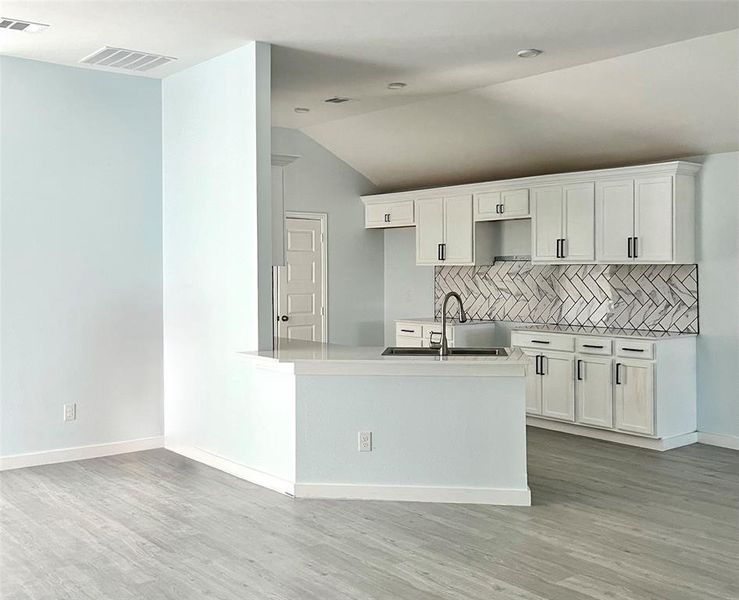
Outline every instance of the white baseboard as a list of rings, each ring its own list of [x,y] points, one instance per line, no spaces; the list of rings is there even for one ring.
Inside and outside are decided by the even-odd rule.
[[[722,447],[737,450],[739,450],[739,436],[735,436],[723,434],[719,434],[704,432],[698,432],[698,443]]]
[[[451,503],[527,506],[531,506],[531,497],[529,488],[522,489],[474,488],[389,485],[298,483],[295,486],[295,498],[376,500]]]
[[[51,464],[88,459],[153,449],[163,447],[164,443],[163,435],[151,437],[101,444],[58,449],[48,451],[11,455],[0,457],[0,471]]]
[[[527,425],[566,433],[596,439],[659,451],[664,451],[692,444],[698,442],[698,432],[692,432],[666,438],[651,438],[589,427],[545,419],[541,419],[533,416],[527,416]]]
[[[293,482],[278,477],[246,466],[219,455],[210,452],[194,446],[165,445],[166,449],[244,480],[286,495],[293,496],[295,486]]]

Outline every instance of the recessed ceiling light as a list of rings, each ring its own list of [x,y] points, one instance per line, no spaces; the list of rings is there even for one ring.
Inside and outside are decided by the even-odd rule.
[[[306,107],[295,107],[294,110],[295,114],[296,113],[302,114],[310,112],[310,109]]]
[[[518,57],[523,58],[533,58],[539,56],[543,51],[538,49],[530,48],[528,49],[522,49],[517,52]]]
[[[348,97],[337,96],[333,96],[324,100],[325,103],[341,104],[342,103],[348,102],[352,99]]]
[[[131,71],[147,71],[176,60],[178,58],[139,51],[106,46],[79,61],[80,63],[97,66],[101,66],[113,68],[118,68]]]
[[[387,88],[391,90],[396,90],[406,88],[407,84],[403,82],[392,82],[387,85]]]
[[[27,33],[39,33],[44,31],[50,26],[47,24],[38,23],[2,17],[0,20],[0,28],[15,31],[21,31]]]

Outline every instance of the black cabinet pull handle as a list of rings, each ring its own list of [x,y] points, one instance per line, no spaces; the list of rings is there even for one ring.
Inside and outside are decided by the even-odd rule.
[[[581,366],[583,361],[581,360],[577,360],[576,367],[576,376],[578,381],[582,381],[583,379],[581,372]]]
[[[442,259],[442,251],[441,249],[442,245],[440,242],[437,246],[437,258],[440,262]]]
[[[628,258],[633,258],[632,242],[633,238],[628,236],[627,241],[627,254]]]
[[[545,358],[548,362],[548,359],[545,355],[540,355],[541,357],[541,375],[546,375],[547,373],[545,370],[545,364],[549,365],[548,364],[548,363],[549,362],[545,363]]]
[[[643,352],[646,350],[642,349],[632,348],[622,347],[623,352],[624,351],[637,352]]]
[[[400,331],[404,333],[415,333],[415,330],[409,329],[401,329]]]
[[[565,258],[565,238],[562,238],[560,241],[560,258]]]
[[[285,322],[288,321],[289,317],[287,315],[283,315],[282,317],[281,315],[281,321]]]
[[[556,239],[556,258],[560,258],[560,239]]]
[[[442,260],[446,261],[446,244],[444,243],[441,244],[442,254]]]
[[[500,206],[500,214],[503,214],[504,212],[504,204],[502,203],[498,206]]]
[[[583,344],[583,347],[588,348],[601,349],[605,346],[599,345]]]
[[[633,240],[633,258],[638,258],[638,237],[634,237]]]
[[[535,340],[531,340],[532,343],[543,344],[550,344],[550,341]]]
[[[540,359],[543,357],[540,355],[536,355],[535,358],[535,374],[538,375],[542,375]]]
[[[615,382],[617,385],[621,385],[620,372],[621,363],[616,363],[615,368]]]

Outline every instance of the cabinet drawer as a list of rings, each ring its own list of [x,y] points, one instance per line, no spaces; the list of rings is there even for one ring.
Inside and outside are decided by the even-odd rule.
[[[435,338],[434,341],[439,342],[441,338],[441,334],[442,330],[441,324],[434,325],[423,325],[423,338],[427,340],[431,338],[431,334],[433,333]],[[448,343],[449,341],[450,343],[453,339],[454,330],[452,326],[447,326],[446,330]]]
[[[391,201],[365,205],[365,228],[382,228],[408,226],[414,225],[414,205],[412,200],[406,200],[402,201]]]
[[[422,338],[422,326],[419,324],[417,324],[398,322],[396,325],[396,337],[411,337]]]
[[[423,339],[419,337],[415,337],[404,335],[397,335],[396,338],[396,346],[399,347],[418,347],[416,348],[424,347]]]
[[[574,337],[570,335],[518,331],[514,331],[511,336],[511,345],[526,348],[537,348],[543,350],[557,350],[570,352],[574,351]]]
[[[575,343],[577,352],[583,354],[593,354],[610,356],[612,353],[612,340],[607,338],[587,337],[577,337]]]
[[[654,359],[654,343],[652,342],[639,340],[616,340],[616,352],[617,356],[640,359]]]

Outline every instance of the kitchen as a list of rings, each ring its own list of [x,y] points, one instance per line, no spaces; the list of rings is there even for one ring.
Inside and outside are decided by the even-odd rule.
[[[738,461],[737,197],[739,193],[737,46],[739,14],[735,3],[476,3],[319,3],[183,2],[176,12],[169,3],[41,3],[9,2],[0,29],[2,253],[2,390],[0,406],[0,594],[21,598],[489,598],[735,598],[736,591]]]

